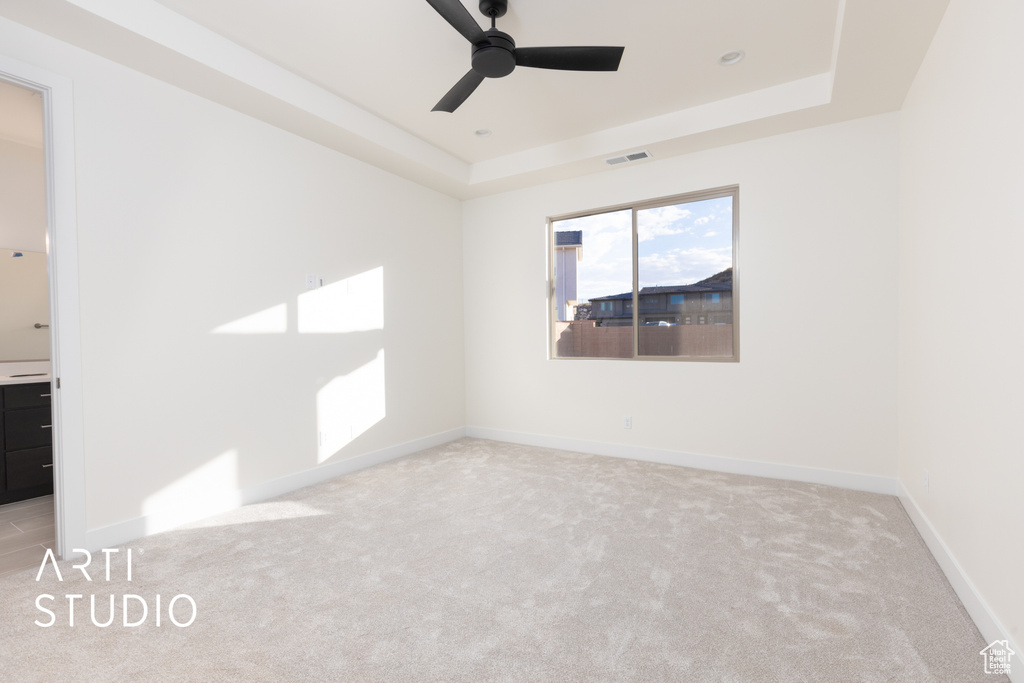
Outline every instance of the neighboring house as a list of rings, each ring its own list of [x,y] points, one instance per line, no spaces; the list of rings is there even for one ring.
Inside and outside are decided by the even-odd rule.
[[[557,320],[562,321],[572,320],[575,316],[575,307],[577,299],[577,282],[578,274],[577,263],[582,260],[582,230],[575,231],[556,231],[554,235],[555,239],[555,298],[557,310]]]
[[[733,324],[733,305],[731,268],[695,284],[642,287],[638,293],[639,309],[638,321],[640,325],[654,325]],[[608,296],[591,298],[592,310],[589,319],[596,320],[599,326],[619,326],[632,324],[633,310],[632,292]]]

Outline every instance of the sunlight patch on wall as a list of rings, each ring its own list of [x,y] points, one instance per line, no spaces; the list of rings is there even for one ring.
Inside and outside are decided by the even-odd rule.
[[[212,334],[264,334],[285,333],[287,329],[287,306],[283,303],[219,326],[212,330]]]
[[[335,378],[317,392],[318,458],[318,463],[324,462],[357,437],[382,420],[386,414],[385,387],[385,367],[384,352],[381,348],[376,358],[346,375]]]
[[[383,267],[379,267],[302,294],[298,298],[298,333],[343,333],[384,329]]]
[[[238,449],[230,449],[201,465],[143,500],[142,510],[146,520],[146,533],[151,534],[166,530],[184,523],[236,507],[241,504],[238,476]]]

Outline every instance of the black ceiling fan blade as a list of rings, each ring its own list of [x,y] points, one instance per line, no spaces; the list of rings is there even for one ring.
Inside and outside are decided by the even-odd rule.
[[[550,69],[585,71],[617,71],[625,47],[553,47],[515,48],[515,62],[517,66]]]
[[[487,37],[479,25],[462,3],[458,0],[426,0],[430,5],[451,25],[470,42],[475,45],[488,43]]]
[[[433,108],[432,111],[442,111],[450,113],[454,112],[476,89],[483,81],[485,77],[471,69],[463,78],[459,80]]]

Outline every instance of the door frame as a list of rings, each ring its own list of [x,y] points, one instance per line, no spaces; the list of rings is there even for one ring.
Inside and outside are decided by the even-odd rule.
[[[74,549],[88,549],[85,498],[83,408],[78,259],[73,83],[70,79],[0,54],[0,79],[38,93],[42,97],[46,194],[47,238],[47,266],[49,285],[52,390],[55,551],[62,560],[71,557]]]

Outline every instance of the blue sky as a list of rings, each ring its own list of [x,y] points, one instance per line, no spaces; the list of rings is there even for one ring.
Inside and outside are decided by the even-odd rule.
[[[725,197],[638,211],[639,273],[640,286],[691,284],[732,266],[732,198]],[[628,292],[632,289],[631,210],[626,210],[555,222],[554,230],[583,230],[583,260],[579,263],[578,294],[580,302],[594,297]]]

